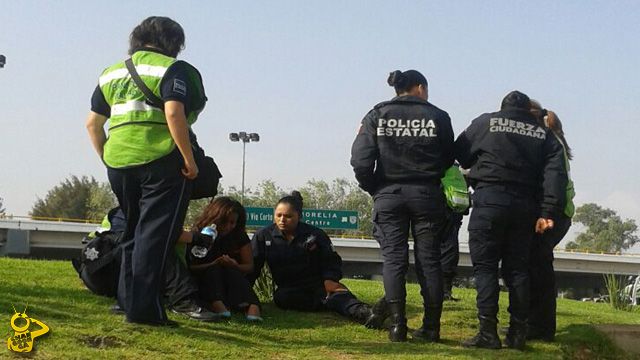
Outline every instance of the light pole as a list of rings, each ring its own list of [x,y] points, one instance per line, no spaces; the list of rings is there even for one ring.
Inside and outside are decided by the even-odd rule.
[[[241,203],[245,204],[244,203],[245,181],[245,174],[246,152],[246,144],[252,141],[255,142],[259,142],[260,138],[259,133],[254,133],[241,132],[237,133],[229,133],[229,139],[234,142],[242,141],[243,145],[243,150],[242,173],[242,178],[241,199]]]

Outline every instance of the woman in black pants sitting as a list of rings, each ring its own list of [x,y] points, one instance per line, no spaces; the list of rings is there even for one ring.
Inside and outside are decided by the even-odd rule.
[[[247,320],[254,322],[261,322],[260,303],[246,276],[253,271],[254,266],[250,240],[247,235],[245,229],[247,215],[243,206],[237,201],[228,197],[218,197],[210,203],[198,217],[193,231],[206,233],[213,228],[218,232],[213,245],[208,248],[205,255],[204,249],[189,245],[187,251],[191,270],[198,282],[202,297],[211,304],[213,311],[224,317],[230,317],[230,309],[242,311],[246,316]]]

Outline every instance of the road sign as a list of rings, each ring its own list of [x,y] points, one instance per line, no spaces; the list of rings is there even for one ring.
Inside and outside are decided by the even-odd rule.
[[[325,229],[339,229],[343,230],[350,229],[358,229],[358,211],[333,210],[311,209],[303,209],[302,221],[314,226]],[[268,226],[274,222],[274,209],[266,207],[246,207],[247,213],[247,226]]]

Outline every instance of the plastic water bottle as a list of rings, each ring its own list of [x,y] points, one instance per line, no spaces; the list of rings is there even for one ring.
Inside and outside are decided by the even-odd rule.
[[[198,258],[204,258],[208,254],[209,248],[202,246],[193,246],[191,250],[192,255]],[[203,228],[200,233],[210,236],[215,240],[217,238],[218,234],[217,228],[216,224],[212,224]]]

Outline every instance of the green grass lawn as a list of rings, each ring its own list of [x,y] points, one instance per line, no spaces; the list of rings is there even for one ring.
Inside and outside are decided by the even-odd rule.
[[[285,312],[265,303],[263,314],[266,321],[261,325],[249,325],[238,314],[226,323],[201,323],[172,314],[169,316],[180,323],[180,328],[154,328],[124,323],[124,317],[110,314],[108,310],[113,300],[92,295],[82,284],[69,262],[21,260],[0,257],[0,332],[5,339],[13,335],[10,322],[13,311],[11,301],[21,312],[28,301],[27,314],[47,324],[51,329],[50,333],[35,340],[34,350],[27,354],[17,354],[6,349],[3,339],[0,359],[30,358],[37,359],[334,359],[570,359],[633,359],[634,357],[617,350],[608,340],[588,325],[605,323],[640,324],[640,314],[612,310],[607,305],[564,300],[558,301],[558,329],[557,342],[552,344],[529,342],[525,353],[507,349],[497,350],[476,350],[461,347],[460,341],[475,334],[477,327],[474,290],[455,289],[454,294],[462,300],[456,303],[445,303],[442,324],[442,342],[437,344],[407,343],[389,343],[386,332],[367,329],[329,312],[315,313]],[[381,282],[357,280],[344,280],[345,284],[362,300],[372,304],[383,294]],[[408,310],[409,326],[414,329],[420,326],[422,311],[417,285],[408,285]],[[501,325],[507,324],[506,294],[501,294]]]

